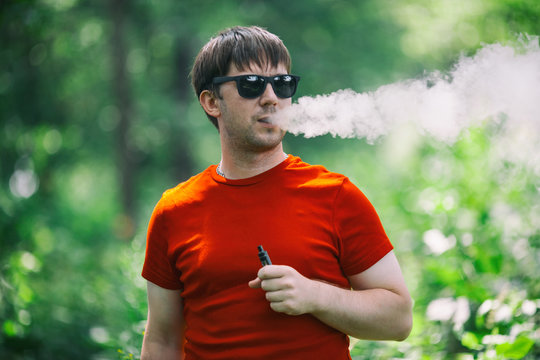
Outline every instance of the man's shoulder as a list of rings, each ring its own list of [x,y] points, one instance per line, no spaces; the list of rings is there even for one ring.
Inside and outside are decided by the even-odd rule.
[[[298,157],[294,157],[290,164],[288,168],[292,174],[314,180],[324,180],[334,182],[344,182],[342,181],[348,177],[340,173],[334,171],[328,170],[325,166],[317,164],[311,164],[306,162],[302,160]]]
[[[344,182],[348,180],[347,176],[337,172],[328,170],[325,166],[317,164],[312,164],[305,162],[299,158],[293,158],[293,160],[287,168],[290,177],[293,178],[304,186],[322,188],[340,188]]]
[[[195,175],[173,187],[164,191],[158,205],[163,208],[177,207],[195,202],[201,201],[206,191],[211,187],[213,183],[211,175],[209,173],[211,166],[205,170]]]

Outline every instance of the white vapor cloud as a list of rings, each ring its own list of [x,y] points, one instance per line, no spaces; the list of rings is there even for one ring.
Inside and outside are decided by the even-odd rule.
[[[526,150],[528,158],[540,167],[540,50],[537,36],[522,35],[513,45],[492,44],[484,46],[472,57],[462,56],[448,74],[436,72],[422,78],[403,81],[383,86],[371,92],[357,93],[350,89],[340,90],[330,94],[302,97],[276,120],[290,133],[308,138],[328,134],[344,138],[364,138],[371,143],[404,123],[412,123],[420,132],[450,144],[456,141],[465,129],[489,121],[496,121],[502,129],[501,141],[519,147],[514,155],[518,156]],[[531,160],[531,151],[536,152],[536,158]]]

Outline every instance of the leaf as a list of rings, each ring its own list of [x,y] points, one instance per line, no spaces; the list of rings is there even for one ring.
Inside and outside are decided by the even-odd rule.
[[[3,333],[10,337],[15,336],[17,335],[17,331],[16,326],[14,322],[10,320],[8,320],[3,323]]]
[[[461,341],[462,345],[470,349],[477,350],[481,348],[479,341],[477,337],[474,333],[470,332],[465,332],[461,339]]]
[[[534,344],[534,341],[524,336],[520,336],[512,343],[508,343],[500,344],[496,346],[496,351],[498,355],[501,355],[508,359],[521,359],[527,354]]]

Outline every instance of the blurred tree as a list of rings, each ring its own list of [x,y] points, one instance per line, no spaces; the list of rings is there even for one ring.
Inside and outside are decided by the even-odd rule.
[[[128,7],[130,2],[123,0],[114,0],[109,2],[112,29],[111,34],[111,59],[113,71],[113,81],[111,82],[119,115],[119,122],[117,126],[116,135],[117,168],[119,169],[119,188],[121,192],[121,196],[126,225],[125,235],[128,239],[133,236],[134,232],[135,206],[134,197],[136,169],[136,165],[133,152],[129,145],[129,139],[133,114],[133,103],[130,82],[128,78],[127,63],[127,56],[125,32],[125,17],[129,12]]]
[[[519,33],[540,34],[540,4],[534,0],[440,0],[292,1],[235,0],[223,2],[195,1],[151,1],[3,0],[0,9],[0,359],[137,358],[146,314],[144,284],[139,275],[144,251],[145,226],[153,206],[163,191],[220,159],[217,132],[204,115],[190,88],[188,72],[196,52],[210,37],[226,26],[258,24],[281,36],[293,55],[293,72],[303,76],[298,96],[328,93],[345,87],[362,92],[438,69],[445,72],[462,53],[471,54],[485,43],[510,41]],[[472,130],[452,147],[405,132],[369,145],[363,140],[341,140],[326,136],[310,139],[286,135],[286,150],[350,176],[375,204],[399,254],[406,277],[415,298],[415,328],[410,338],[402,344],[357,341],[352,352],[355,359],[386,358],[454,358],[458,359],[535,358],[540,354],[538,342],[538,255],[538,175],[512,163],[495,161],[492,139],[497,130],[489,127]],[[445,245],[446,251],[433,251],[433,242]]]

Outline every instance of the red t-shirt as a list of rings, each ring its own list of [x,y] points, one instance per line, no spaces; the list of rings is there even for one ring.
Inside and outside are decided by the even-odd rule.
[[[153,212],[148,229],[146,256],[142,274],[144,278],[166,289],[182,289],[186,327],[184,351],[187,359],[350,359],[347,336],[323,323],[311,315],[290,316],[272,311],[262,289],[251,289],[247,283],[255,277],[261,265],[257,255],[257,246],[262,244],[274,264],[289,265],[308,278],[320,280],[345,288],[350,288],[347,277],[363,272],[392,250],[392,246],[371,203],[345,176],[330,172],[321,166],[312,166],[290,155],[285,161],[270,170],[251,178],[236,180],[229,180],[217,175],[215,165],[165,193]]]

